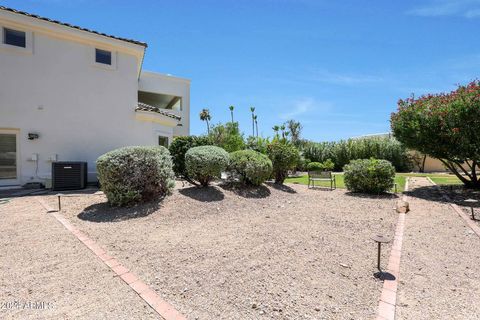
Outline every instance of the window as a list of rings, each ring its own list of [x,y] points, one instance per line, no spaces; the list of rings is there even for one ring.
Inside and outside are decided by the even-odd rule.
[[[159,146],[163,146],[167,148],[168,148],[168,137],[162,136],[158,136],[158,144]]]
[[[112,63],[112,56],[110,51],[100,50],[102,49],[96,49],[96,62],[99,63],[109,65],[113,64]]]
[[[26,33],[22,31],[13,30],[13,29],[4,28],[4,44],[12,45],[14,46],[26,48]]]

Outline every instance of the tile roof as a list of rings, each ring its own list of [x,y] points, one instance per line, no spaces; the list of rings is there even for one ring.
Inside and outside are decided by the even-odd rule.
[[[43,17],[14,9],[6,7],[0,5],[0,10],[3,10],[27,16],[53,23],[72,28],[80,30],[107,37],[131,43],[145,47],[147,47],[146,43],[130,39],[110,35],[93,30],[92,30],[67,23]]]
[[[159,108],[154,106],[149,105],[144,103],[138,102],[137,107],[136,105],[135,111],[145,111],[158,113],[163,115],[174,119],[179,121],[180,119],[181,121],[181,117],[173,113],[169,112],[164,109]]]

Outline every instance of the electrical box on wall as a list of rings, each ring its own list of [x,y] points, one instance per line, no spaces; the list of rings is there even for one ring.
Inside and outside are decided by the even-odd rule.
[[[30,158],[31,161],[38,161],[38,154],[34,153],[33,153]]]
[[[52,162],[54,162],[58,160],[58,155],[56,154],[52,154],[49,158],[48,160]]]

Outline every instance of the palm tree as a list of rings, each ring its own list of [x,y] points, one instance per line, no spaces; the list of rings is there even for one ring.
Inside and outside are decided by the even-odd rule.
[[[254,117],[255,107],[250,107],[250,111],[252,112],[252,128],[253,136],[255,136],[255,122]]]
[[[254,121],[256,129],[256,135],[258,138],[258,128],[257,115],[254,115]]]
[[[200,120],[202,121],[206,121],[207,127],[207,131],[208,135],[210,133],[210,129],[209,122],[211,120],[211,116],[209,110],[210,109],[203,109],[200,113]]]
[[[275,137],[279,138],[278,137],[278,131],[280,130],[280,126],[276,125],[272,127],[272,128],[275,133]]]
[[[233,124],[234,120],[233,115],[234,107],[232,104],[229,108],[231,115],[231,121]]]
[[[282,130],[282,138],[285,138],[285,131],[286,127],[285,124],[282,124],[280,127],[281,132]]]
[[[300,140],[300,138],[301,132],[303,128],[300,122],[294,120],[291,120],[287,121],[287,126],[289,130],[291,136],[291,140],[294,145],[297,145]]]

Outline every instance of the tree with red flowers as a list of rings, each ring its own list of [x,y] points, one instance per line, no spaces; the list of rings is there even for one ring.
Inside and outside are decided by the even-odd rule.
[[[463,182],[466,187],[480,188],[480,182],[477,172],[480,162],[480,81],[476,80],[465,86],[459,86],[456,90],[449,93],[422,96],[418,98],[412,97],[398,102],[398,111],[391,114],[391,126],[394,136],[407,147],[429,155],[438,159]]]

